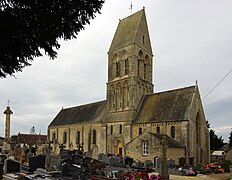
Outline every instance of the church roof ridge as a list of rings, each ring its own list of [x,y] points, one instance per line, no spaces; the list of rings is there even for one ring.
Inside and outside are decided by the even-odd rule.
[[[147,94],[148,96],[151,95],[156,95],[160,94],[165,93],[176,91],[184,90],[194,88],[196,87],[196,85],[192,85],[190,86],[182,87],[168,90],[157,92],[151,94]]]
[[[99,100],[101,101],[91,102],[86,104],[82,104],[70,107],[64,108],[61,109],[63,110],[68,110],[74,108],[82,107],[96,104],[105,102],[106,101],[108,100]]]

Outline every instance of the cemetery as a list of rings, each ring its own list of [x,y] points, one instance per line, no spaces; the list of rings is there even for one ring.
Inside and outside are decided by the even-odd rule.
[[[90,180],[88,179],[97,180],[111,180],[115,179],[122,180],[128,179],[129,180],[141,179],[146,180],[165,179],[169,179],[169,174],[183,175],[188,176],[195,176],[199,173],[205,174],[213,172],[208,170],[208,166],[201,167],[191,166],[186,166],[184,158],[180,157],[178,166],[173,159],[167,159],[167,145],[164,138],[160,146],[163,148],[160,157],[156,157],[152,160],[146,160],[142,162],[133,158],[133,157],[99,153],[97,159],[92,158],[91,152],[83,152],[83,148],[79,144],[77,149],[73,150],[66,150],[62,144],[60,146],[60,154],[54,156],[51,152],[51,146],[48,144],[44,150],[38,153],[37,150],[31,147],[25,148],[26,147],[21,148],[16,146],[11,153],[0,156],[0,179],[23,179],[27,180],[34,179],[63,179]]]

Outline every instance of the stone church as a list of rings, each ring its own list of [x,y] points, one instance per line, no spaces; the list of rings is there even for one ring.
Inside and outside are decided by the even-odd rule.
[[[91,153],[92,157],[97,158],[99,153],[109,153],[113,154],[126,155],[142,161],[147,160],[152,160],[156,157],[160,157],[161,153],[160,142],[165,135],[168,144],[167,153],[168,159],[174,159],[177,165],[180,158],[184,159],[186,163],[205,163],[209,161],[209,133],[206,125],[206,121],[198,87],[198,84],[192,86],[163,92],[153,93],[154,86],[152,82],[153,64],[153,55],[145,13],[145,8],[135,13],[119,21],[117,29],[108,52],[108,76],[106,100],[69,108],[62,109],[53,120],[48,127],[48,137],[52,144],[52,152],[57,155],[60,151],[59,147],[62,145],[67,149],[76,149],[81,145],[84,151]]]

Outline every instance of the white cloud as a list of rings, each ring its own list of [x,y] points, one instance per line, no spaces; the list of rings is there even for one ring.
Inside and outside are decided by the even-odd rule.
[[[11,107],[14,112],[12,116],[12,134],[18,133],[18,131],[29,132],[32,126],[46,134],[48,125],[62,107],[69,107],[105,99],[106,93],[107,71],[107,53],[118,23],[120,19],[130,15],[130,0],[119,0],[115,1],[106,1],[101,12],[86,28],[78,34],[77,39],[69,41],[61,41],[61,46],[56,60],[49,60],[46,56],[35,60],[30,67],[25,68],[22,73],[16,73],[17,78],[9,77],[0,80],[0,109],[4,111],[9,98]],[[229,70],[232,66],[231,58],[232,56],[232,22],[230,19],[232,15],[231,7],[232,1],[228,0],[207,0],[203,1],[199,0],[178,0],[174,1],[170,0],[166,1],[160,0],[133,0],[133,13],[145,7],[147,18],[154,55],[154,68],[153,72],[155,89],[158,91],[193,85],[197,79],[200,87],[202,97],[204,97],[221,79]],[[232,88],[232,74],[226,78],[224,82],[207,97],[204,102],[205,112],[206,118],[211,122],[211,127],[215,129],[224,136],[230,132],[228,128],[232,118],[231,108]],[[4,126],[5,116],[1,113],[0,130],[0,135],[4,136]]]

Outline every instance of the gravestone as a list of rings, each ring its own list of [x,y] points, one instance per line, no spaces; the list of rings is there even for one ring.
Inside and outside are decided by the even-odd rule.
[[[179,160],[179,166],[184,166],[186,163],[186,159],[184,157],[180,157]]]
[[[156,158],[155,159],[155,168],[159,169],[160,167],[161,159],[162,158],[158,157]]]
[[[104,153],[100,153],[99,155],[98,153],[98,160],[104,161],[103,160]]]
[[[171,159],[168,159],[167,164],[168,162],[168,168],[174,168],[175,166],[175,160]]]
[[[103,154],[102,157],[102,161],[106,163],[106,165],[109,165],[109,156],[107,154]]]
[[[106,167],[104,162],[94,159],[92,159],[90,165],[90,174],[93,175],[103,175],[103,173],[102,169]]]
[[[61,160],[61,156],[60,155],[54,156],[55,155],[50,155],[50,167],[55,169],[56,170],[60,170]]]
[[[144,167],[152,167],[153,165],[152,161],[148,160],[145,160],[144,163]]]
[[[109,166],[115,166],[119,165],[120,161],[120,158],[116,156],[113,156],[109,157]]]
[[[6,159],[4,163],[4,170],[5,174],[10,173],[16,173],[21,171],[21,162],[16,160],[10,159]]]
[[[127,156],[126,155],[123,159],[125,165],[129,165],[127,166],[131,167],[133,163],[133,158]]]
[[[46,156],[47,155],[36,155],[38,156],[30,157],[29,160],[29,171],[32,172],[34,171],[38,168],[45,168]]]

